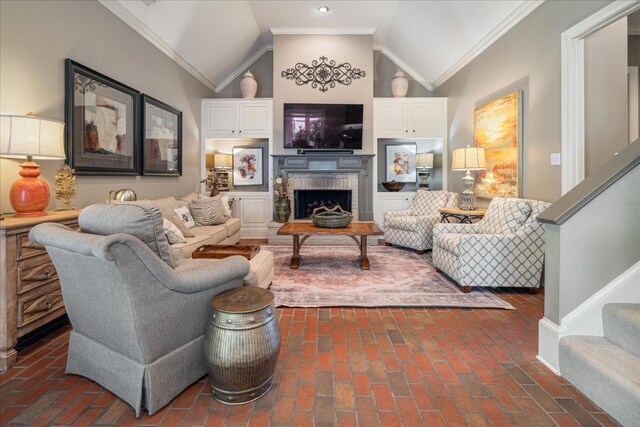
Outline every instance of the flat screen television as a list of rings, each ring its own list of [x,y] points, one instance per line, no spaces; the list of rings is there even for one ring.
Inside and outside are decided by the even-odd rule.
[[[325,149],[362,149],[363,111],[363,104],[300,104],[284,103],[284,148],[316,149],[320,150]]]

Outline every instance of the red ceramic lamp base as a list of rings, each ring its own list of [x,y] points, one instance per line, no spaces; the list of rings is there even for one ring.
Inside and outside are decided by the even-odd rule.
[[[34,217],[48,215],[44,211],[49,204],[50,194],[47,183],[37,178],[40,174],[39,165],[31,161],[27,161],[21,165],[19,174],[23,177],[14,182],[10,190],[10,202],[13,208],[16,212],[15,217]]]

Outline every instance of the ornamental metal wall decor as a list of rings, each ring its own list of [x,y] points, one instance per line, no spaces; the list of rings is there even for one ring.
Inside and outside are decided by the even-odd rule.
[[[350,85],[353,80],[365,77],[365,71],[356,68],[352,68],[351,64],[347,63],[336,64],[336,61],[330,60],[324,55],[317,60],[313,60],[311,64],[297,63],[294,68],[290,68],[281,72],[281,76],[289,80],[294,80],[297,85],[302,86],[310,83],[312,88],[318,88],[322,92],[327,92],[329,88],[334,88],[337,83],[344,85]]]

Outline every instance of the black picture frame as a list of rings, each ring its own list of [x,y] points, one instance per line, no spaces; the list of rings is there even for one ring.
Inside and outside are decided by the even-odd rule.
[[[145,94],[141,96],[142,124],[141,128],[142,132],[141,138],[142,142],[142,165],[141,169],[143,175],[171,176],[182,176],[182,112],[165,103]]]
[[[66,123],[65,138],[67,159],[66,163],[75,170],[77,175],[140,175],[140,92],[68,58],[65,61],[65,119]]]

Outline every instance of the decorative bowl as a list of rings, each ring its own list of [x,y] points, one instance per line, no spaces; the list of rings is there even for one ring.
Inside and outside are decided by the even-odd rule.
[[[315,226],[325,228],[342,228],[347,227],[352,220],[352,214],[344,210],[338,205],[330,210],[324,206],[314,209],[312,216],[312,221]],[[324,212],[317,212],[320,210],[324,210]]]
[[[387,191],[396,192],[401,190],[405,187],[406,183],[402,182],[398,182],[394,181],[388,182],[382,182],[381,184]]]

